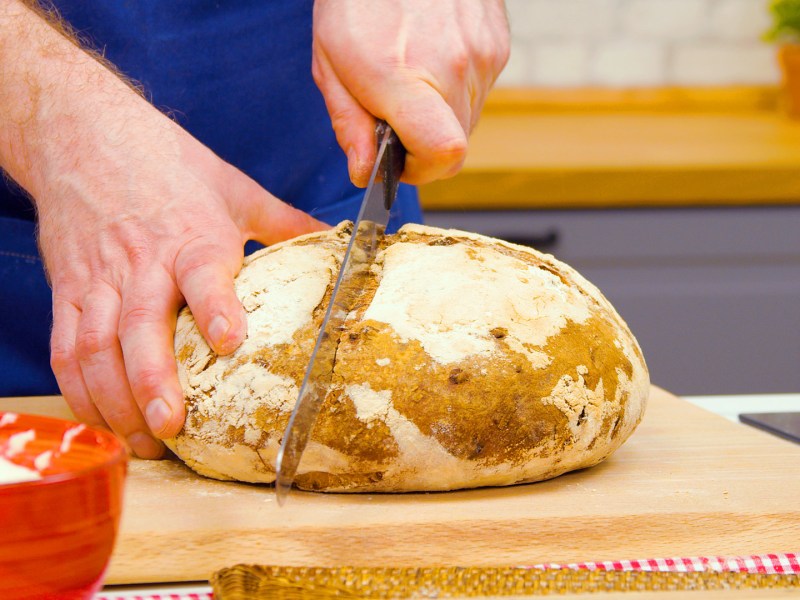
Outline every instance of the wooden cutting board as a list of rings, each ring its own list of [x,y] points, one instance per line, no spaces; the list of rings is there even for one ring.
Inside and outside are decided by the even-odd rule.
[[[322,566],[522,565],[539,563],[688,556],[744,555],[800,551],[800,446],[709,413],[654,387],[645,419],[633,436],[617,453],[599,466],[536,484],[445,493],[390,495],[353,495],[294,492],[284,508],[277,507],[272,487],[213,481],[199,476],[175,461],[131,461],[121,530],[107,579],[107,584],[205,580],[217,569],[239,563]],[[0,409],[65,415],[66,408],[61,398],[0,401]]]

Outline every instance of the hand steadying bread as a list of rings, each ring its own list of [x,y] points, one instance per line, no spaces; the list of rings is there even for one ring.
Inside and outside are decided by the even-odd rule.
[[[649,388],[648,373],[641,351],[629,329],[601,293],[569,266],[534,250],[470,233],[410,225],[385,238],[372,272],[366,301],[350,315],[339,342],[332,385],[295,480],[300,488],[333,491],[388,491],[444,490],[542,480],[601,462],[627,439],[641,419]],[[274,463],[350,233],[348,222],[333,230],[305,235],[248,256],[234,286],[247,314],[248,334],[243,344],[229,356],[218,356],[204,340],[188,308],[179,315],[175,344],[179,375],[184,390],[187,416],[183,431],[166,443],[195,471],[214,478],[268,483],[274,480]]]

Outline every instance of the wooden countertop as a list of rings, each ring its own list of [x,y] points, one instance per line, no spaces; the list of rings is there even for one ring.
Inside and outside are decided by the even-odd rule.
[[[789,120],[776,106],[774,91],[754,87],[688,95],[671,90],[602,96],[598,102],[596,92],[587,92],[590,99],[583,103],[576,101],[577,92],[543,103],[540,93],[500,90],[491,98],[471,139],[471,147],[463,170],[456,178],[423,186],[420,191],[425,210],[560,208],[590,208],[656,206],[771,204],[800,203],[800,121]]]

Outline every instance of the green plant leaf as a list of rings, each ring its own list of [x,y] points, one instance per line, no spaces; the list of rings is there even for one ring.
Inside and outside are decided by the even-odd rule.
[[[769,9],[773,22],[772,27],[765,32],[763,36],[764,40],[772,42],[800,42],[800,0],[771,0]]]

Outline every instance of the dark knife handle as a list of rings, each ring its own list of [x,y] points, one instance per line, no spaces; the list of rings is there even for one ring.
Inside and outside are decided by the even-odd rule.
[[[377,123],[376,132],[379,145],[386,131],[389,130],[389,136],[384,154],[381,162],[380,169],[384,186],[384,205],[386,210],[390,210],[396,197],[400,178],[404,169],[406,155],[406,151],[399,138],[392,128],[384,121],[382,120]]]

